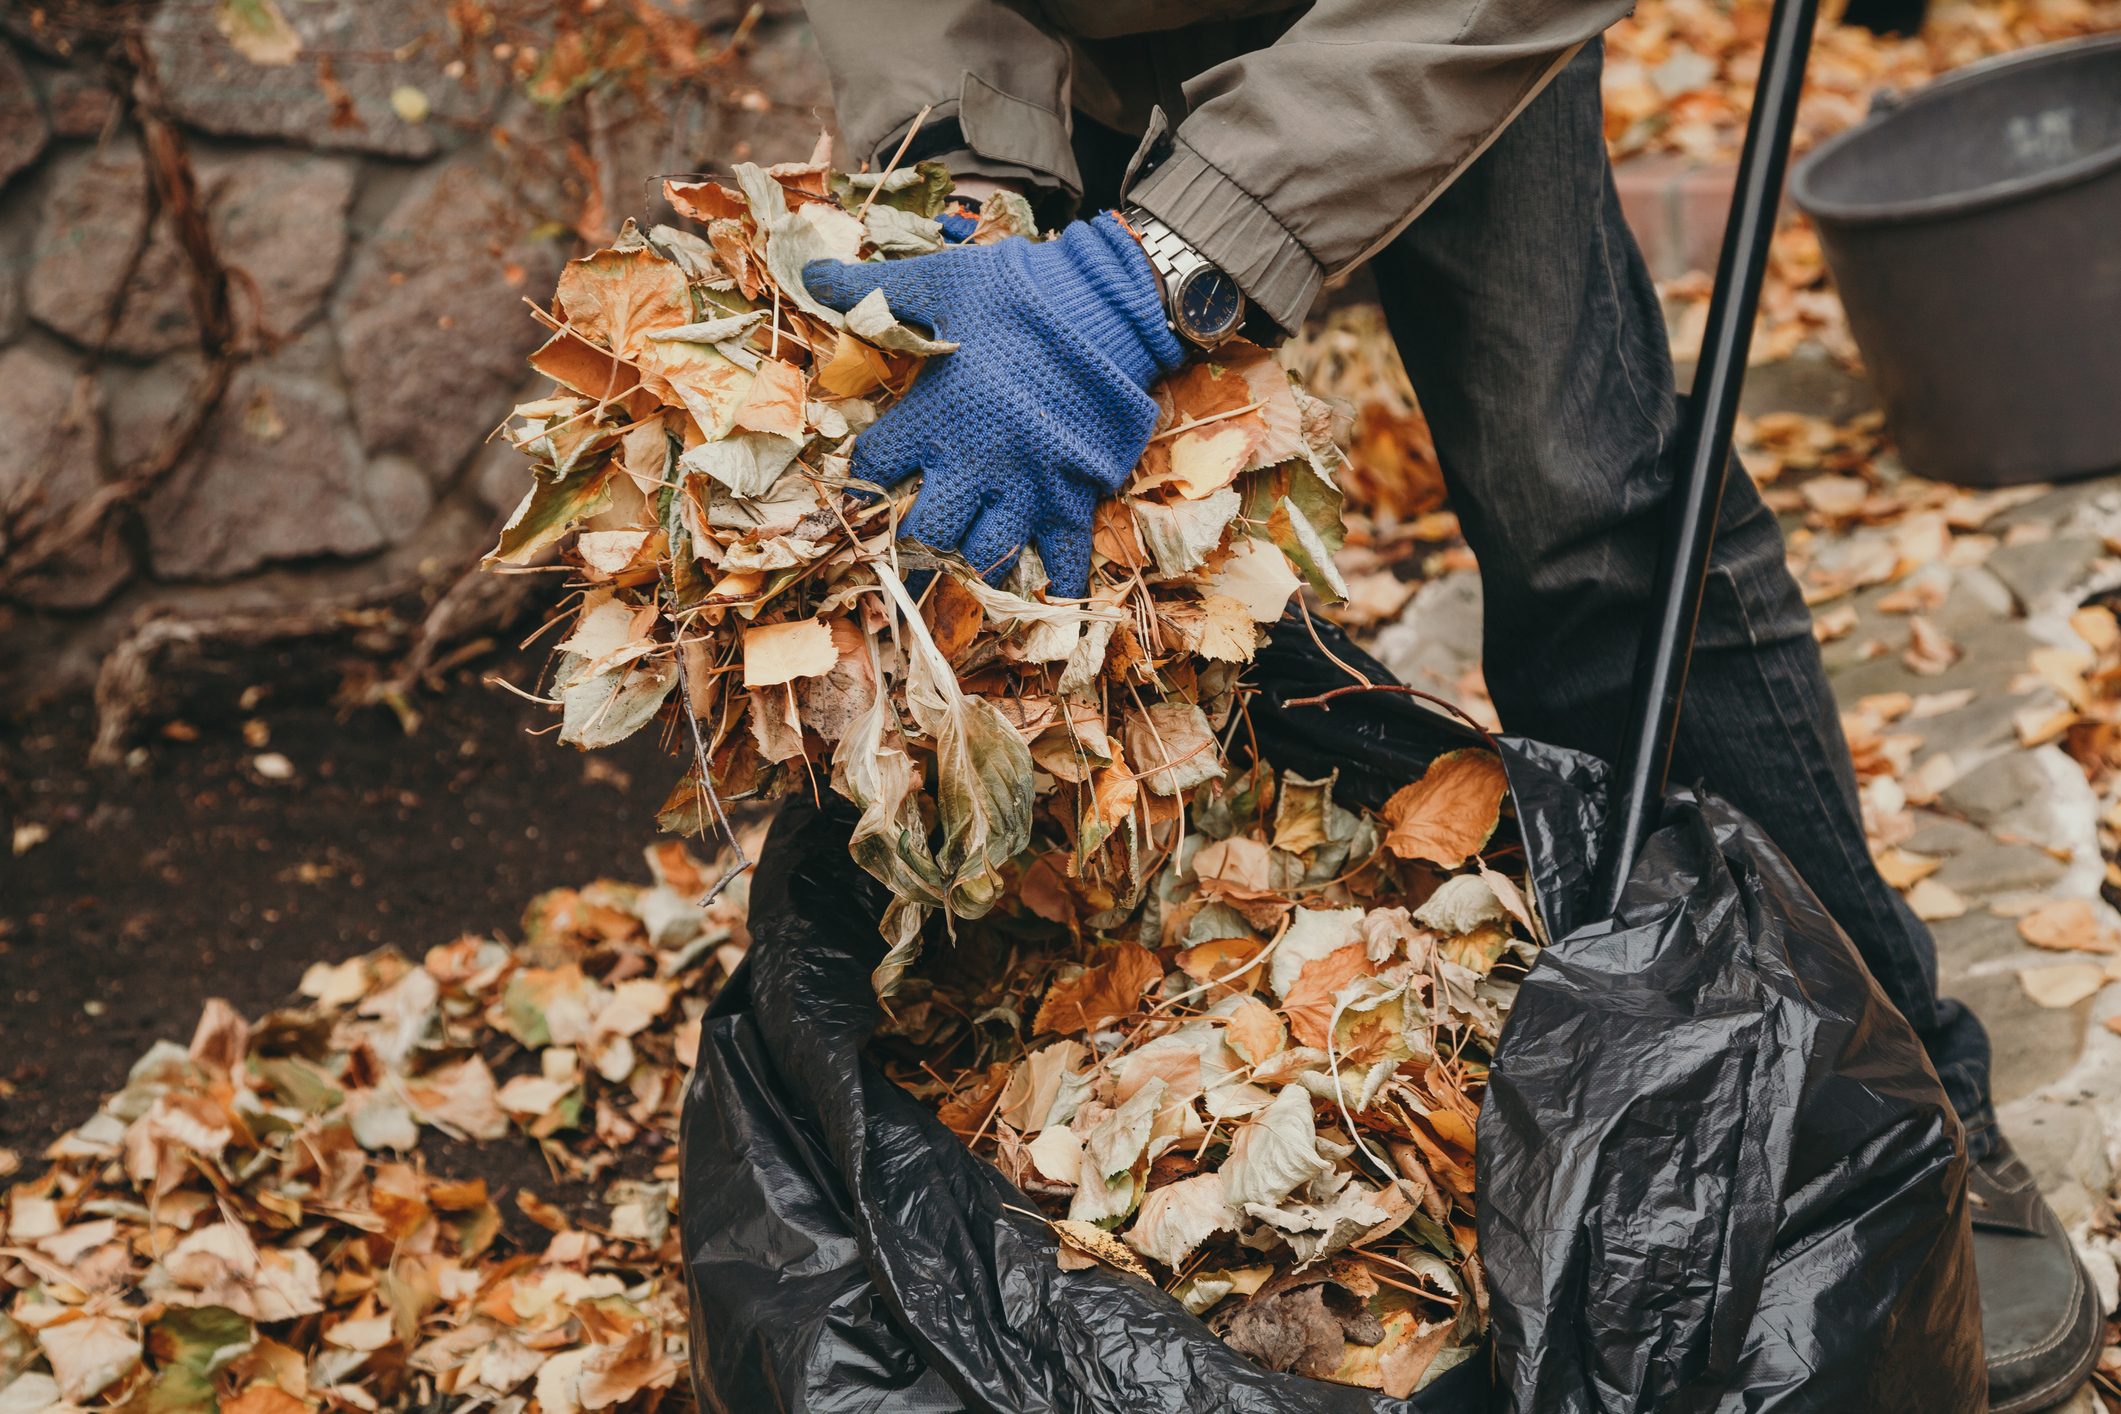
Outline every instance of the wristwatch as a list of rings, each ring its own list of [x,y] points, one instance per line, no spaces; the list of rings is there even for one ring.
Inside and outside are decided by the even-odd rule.
[[[1246,317],[1247,305],[1242,291],[1232,277],[1200,254],[1169,226],[1140,207],[1128,207],[1120,213],[1120,219],[1136,236],[1157,275],[1168,324],[1176,334],[1200,349],[1212,349],[1235,335]]]

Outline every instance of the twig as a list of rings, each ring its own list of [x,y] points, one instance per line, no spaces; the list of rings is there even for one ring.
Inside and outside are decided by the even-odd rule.
[[[765,7],[762,3],[754,3],[749,6],[730,35],[724,47],[707,61],[708,66],[719,65],[729,61],[754,32],[764,15]]]
[[[1149,439],[1152,443],[1176,436],[1199,427],[1259,410],[1266,406],[1265,401],[1256,401],[1244,406],[1187,420],[1155,434]]]
[[[1491,743],[1495,740],[1494,734],[1458,706],[1442,696],[1402,684],[1373,683],[1367,681],[1343,686],[1309,697],[1289,700],[1282,705],[1289,708],[1315,706],[1327,711],[1331,701],[1345,696],[1367,693],[1381,693],[1414,697],[1435,705],[1462,721]]]
[[[1377,1272],[1368,1273],[1372,1279],[1395,1288],[1421,1297],[1430,1302],[1449,1307],[1453,1304],[1450,1298],[1430,1289],[1417,1286]],[[1364,1258],[1374,1258],[1378,1255],[1361,1249],[1351,1249]]]
[[[678,678],[679,708],[687,724],[693,745],[697,788],[706,798],[723,839],[734,856],[734,861],[698,901],[698,907],[705,909],[740,875],[753,864],[736,834],[712,780],[711,757],[695,712],[682,632],[675,636],[673,646]],[[665,610],[676,620],[675,601],[665,586]]]
[[[968,1148],[976,1147],[985,1136],[988,1128],[998,1117],[1002,1102],[1003,1094],[999,1089],[988,1107],[987,1112],[980,1125],[967,1142]]]
[[[540,705],[556,707],[565,705],[561,699],[543,697],[520,687],[498,674],[490,674],[484,680],[487,685],[498,687],[529,702]]]
[[[688,676],[681,647],[677,655],[681,709],[688,724],[694,747],[698,786],[711,806],[722,837],[734,854],[734,861],[698,901],[697,906],[703,909],[711,905],[732,882],[753,864],[746,854],[731,824],[711,778],[710,762],[698,719],[692,710]]]
[[[1155,765],[1126,773],[1121,779],[1138,782],[1166,771],[1172,770],[1216,746],[1216,742],[1211,738],[1174,759],[1167,757]],[[1157,746],[1162,747],[1161,738],[1156,736]],[[1152,736],[1156,735],[1151,723]]]
[[[1332,662],[1360,684],[1367,686],[1371,681],[1366,675],[1343,660],[1328,647],[1318,633],[1303,593],[1299,591],[1295,600],[1304,625],[1315,646]]]
[[[1396,1173],[1390,1161],[1375,1152],[1363,1137],[1348,1106],[1335,1037],[1339,1021],[1354,997],[1344,992],[1334,1007],[1326,1029],[1327,1064],[1334,1086],[1336,1106],[1347,1124],[1349,1136],[1359,1150],[1386,1175],[1396,1177]]]
[[[1153,1006],[1148,1014],[1153,1017],[1182,1002],[1208,991],[1212,988],[1252,970],[1263,967],[1290,931],[1293,923],[1293,913],[1284,916],[1276,935],[1257,952],[1228,972],[1212,977],[1192,988],[1169,997]]]
[[[928,117],[933,107],[932,103],[923,106],[916,115],[886,168],[879,174],[873,187],[855,214],[858,219],[865,218],[868,210],[882,190],[885,182],[895,171],[915,136]]]

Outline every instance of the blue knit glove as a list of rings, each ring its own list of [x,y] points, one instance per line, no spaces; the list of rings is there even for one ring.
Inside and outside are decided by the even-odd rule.
[[[1146,388],[1182,363],[1182,349],[1166,322],[1153,269],[1133,236],[1111,213],[1071,225],[1049,243],[1016,239],[882,262],[811,262],[803,280],[817,300],[842,312],[880,288],[894,314],[960,346],[929,361],[903,399],[856,438],[851,474],[888,487],[923,472],[923,486],[900,532],[934,549],[955,550],[992,581],[1010,569],[1026,542],[1035,543],[1055,593],[1079,597],[1087,592],[1093,517],[1098,500],[1116,490],[1139,461],[1158,415]]]

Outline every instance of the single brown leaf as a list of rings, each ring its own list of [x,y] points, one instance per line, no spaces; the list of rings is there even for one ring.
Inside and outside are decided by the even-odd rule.
[[[1034,1031],[1062,1034],[1093,1032],[1111,1020],[1134,1013],[1144,993],[1163,978],[1163,970],[1153,954],[1135,942],[1121,942],[1115,947],[1109,960],[1049,989],[1034,1022]]]
[[[1068,856],[1061,850],[1036,857],[1023,869],[1017,895],[1034,916],[1072,928],[1076,925],[1078,909],[1066,872]]]
[[[944,658],[955,662],[977,637],[984,623],[984,612],[976,596],[952,575],[938,575],[922,606],[922,617]]]
[[[1097,769],[1093,775],[1092,796],[1097,819],[1107,832],[1118,828],[1133,812],[1140,798],[1139,783],[1127,764],[1123,753],[1116,748],[1112,765]]]
[[[948,1127],[967,1137],[987,1120],[1013,1069],[1009,1062],[994,1062],[970,1084],[944,1101],[937,1110],[938,1118]]]
[[[1231,1049],[1248,1062],[1256,1065],[1281,1049],[1284,1043],[1283,1025],[1272,1009],[1257,999],[1247,999],[1230,1015],[1225,1033],[1225,1042]]]
[[[2069,621],[2072,628],[2097,653],[2109,653],[2121,646],[2121,623],[2110,608],[2099,605],[2089,605],[2074,611]]]
[[[1282,1009],[1292,1035],[1302,1044],[1322,1049],[1327,1046],[1336,994],[1351,981],[1374,972],[1364,942],[1357,941],[1306,963],[1289,991]]]
[[[1259,986],[1261,972],[1257,963],[1246,967],[1247,959],[1257,959],[1265,945],[1256,939],[1247,937],[1229,937],[1204,941],[1186,949],[1178,955],[1178,966],[1190,977],[1202,984],[1213,983],[1219,992],[1252,992]]]
[[[1381,1351],[1379,1358],[1382,1391],[1390,1398],[1405,1399],[1414,1392],[1423,1375],[1447,1342],[1454,1328],[1451,1322],[1438,1322],[1432,1330],[1421,1334],[1412,1334]]]
[[[754,626],[744,631],[744,686],[752,689],[777,686],[832,671],[840,657],[829,625],[817,618]]]
[[[2051,950],[2108,954],[2121,952],[2121,935],[2098,915],[2091,901],[2083,898],[2071,898],[2048,903],[2019,919],[2018,930],[2025,941],[2035,947]]]
[[[806,382],[801,371],[786,363],[765,358],[760,363],[757,373],[735,415],[735,427],[781,436],[797,442],[809,440],[805,424]]]
[[[1474,1192],[1475,1179],[1470,1149],[1460,1149],[1456,1143],[1448,1142],[1428,1128],[1418,1118],[1409,1128],[1409,1134],[1429,1173],[1443,1189],[1469,1200]]]
[[[1149,560],[1141,542],[1138,525],[1123,497],[1110,497],[1100,502],[1093,520],[1093,548],[1096,554],[1124,571],[1145,568]]]
[[[2109,979],[2104,968],[2094,963],[2063,963],[2055,965],[2021,969],[2018,974],[2023,988],[2029,998],[2042,1007],[2057,1009],[2071,1008],[2101,990]]]
[[[632,363],[651,348],[651,334],[691,322],[694,310],[683,270],[647,245],[629,249],[608,248],[570,261],[563,271],[553,298],[554,313],[583,337]]]
[[[561,330],[529,357],[530,364],[546,377],[584,396],[601,400],[615,398],[633,388],[639,381],[639,370],[569,330]]]
[[[1508,784],[1498,757],[1484,750],[1469,748],[1446,753],[1432,761],[1421,779],[1394,792],[1381,812],[1389,828],[1384,845],[1399,858],[1427,860],[1447,868],[1457,868],[1487,843],[1498,823]]]
[[[1938,922],[1962,916],[1967,910],[1967,903],[1956,891],[1934,878],[1923,878],[1915,883],[1905,894],[1907,903],[1918,919],[1927,922]]]
[[[817,366],[816,383],[826,393],[839,397],[860,397],[868,395],[884,385],[891,376],[890,362],[884,353],[842,329],[830,357]]]
[[[1940,868],[1943,861],[1939,857],[1912,852],[1896,846],[1890,846],[1878,852],[1875,861],[1880,874],[1890,886],[1897,890],[1907,890]]]
[[[1185,499],[1201,499],[1231,482],[1247,462],[1262,434],[1257,426],[1247,426],[1243,418],[1229,418],[1179,433],[1171,439],[1167,484]]]
[[[1933,676],[1943,673],[1961,656],[1961,650],[1955,642],[1926,617],[1916,613],[1909,618],[1910,645],[1902,656],[1907,668],[1920,675]]]
[[[742,219],[748,215],[749,208],[741,194],[711,180],[682,181],[671,179],[664,182],[664,195],[674,209],[687,218],[703,224],[719,219]]]
[[[1250,661],[1257,647],[1258,634],[1255,619],[1243,602],[1227,595],[1211,594],[1203,601],[1204,614],[1195,651],[1202,657],[1214,661],[1241,663]],[[1269,551],[1279,557],[1279,551]]]
[[[1110,1233],[1087,1221],[1063,1219],[1048,1222],[1062,1246],[1063,1269],[1072,1269],[1065,1259],[1071,1252],[1145,1280],[1152,1280],[1146,1267],[1130,1248]]]

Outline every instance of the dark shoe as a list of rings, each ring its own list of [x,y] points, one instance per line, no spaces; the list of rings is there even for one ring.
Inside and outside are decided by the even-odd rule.
[[[2089,1377],[2099,1352],[2103,1324],[2095,1293],[2058,1219],[2007,1142],[1999,1141],[1998,1152],[1973,1167],[1970,1176],[1974,1251],[1983,1319],[1991,1414],[2024,1414],[2049,1408],[2074,1394]]]

